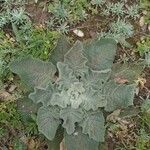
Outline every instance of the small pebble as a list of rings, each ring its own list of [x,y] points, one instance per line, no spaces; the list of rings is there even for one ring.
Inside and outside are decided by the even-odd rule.
[[[142,16],[139,21],[139,25],[142,27],[143,27],[145,23],[144,22],[144,17]]]
[[[79,37],[83,37],[84,35],[84,34],[81,30],[77,29],[73,30],[73,32]]]

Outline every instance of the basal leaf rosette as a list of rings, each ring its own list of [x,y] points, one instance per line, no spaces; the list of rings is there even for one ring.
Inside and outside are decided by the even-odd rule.
[[[65,41],[61,41],[56,47],[53,52],[51,56],[53,63],[49,62],[45,62],[29,57],[14,61],[10,66],[12,71],[20,76],[22,80],[34,88],[34,92],[33,92],[28,96],[36,104],[40,103],[41,105],[37,113],[37,122],[39,130],[42,133],[51,141],[55,136],[58,126],[62,125],[65,130],[65,136],[68,140],[68,136],[76,142],[80,142],[74,137],[76,136],[84,139],[83,148],[87,143],[87,145],[93,143],[92,140],[96,142],[103,142],[105,133],[105,118],[103,114],[103,111],[111,112],[117,109],[125,108],[133,104],[135,85],[131,84],[119,84],[115,82],[112,78],[112,67],[116,52],[116,44],[114,40],[110,39],[93,39],[92,41],[84,43],[77,41],[69,50],[69,44],[66,43],[66,48],[63,47]],[[74,133],[79,133],[79,135]],[[61,53],[61,56],[58,54]],[[55,56],[56,58],[52,58]]]

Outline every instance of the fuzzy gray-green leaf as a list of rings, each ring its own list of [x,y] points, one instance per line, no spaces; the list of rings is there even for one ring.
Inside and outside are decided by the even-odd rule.
[[[48,106],[50,103],[54,90],[53,85],[51,84],[46,88],[45,89],[43,88],[44,89],[34,88],[34,92],[29,95],[29,98],[33,100],[34,104],[35,102],[36,104],[41,102],[44,106]]]
[[[86,110],[88,111],[92,109],[93,110],[95,111],[96,110],[100,107],[102,107],[106,106],[107,102],[106,98],[105,100],[105,95],[102,94],[100,90],[95,90],[91,87],[87,88],[86,87],[86,92],[82,95],[83,103],[82,107]]]
[[[62,90],[62,88],[65,89],[63,88],[68,89],[70,87],[71,83],[78,81],[74,75],[73,72],[73,70],[69,68],[67,64],[59,62],[58,61],[57,65],[59,72],[59,77],[57,81],[56,81],[59,85],[59,86]]]
[[[89,113],[86,117],[81,124],[82,130],[82,131],[84,134],[88,134],[90,138],[91,138],[98,142],[104,142],[105,130],[105,125],[104,127],[105,120],[102,112],[101,111],[99,112],[93,113]]]
[[[55,93],[52,98],[51,101],[51,105],[53,106],[57,105],[55,106],[58,106],[62,108],[66,108],[68,104],[69,105],[70,104],[69,97],[67,93],[68,92],[63,91],[60,93]]]
[[[71,69],[73,69],[73,71],[78,73],[79,72],[84,69],[85,69],[85,64],[87,61],[86,57],[84,56],[83,55],[83,44],[81,42],[77,41],[70,50],[66,53],[65,57],[64,62],[68,64]]]
[[[55,109],[57,108],[51,107],[42,107],[40,108],[39,109],[37,115],[37,120],[38,130],[43,134],[50,140],[54,140],[52,139],[54,138],[58,127],[60,123],[59,116],[59,110]]]
[[[86,43],[84,46],[84,50],[85,56],[88,60],[88,62],[86,63],[91,69],[96,70],[101,70],[110,69],[112,66],[116,53],[117,46],[115,41],[112,39],[99,39],[101,40],[96,39],[95,41],[95,39],[90,42]]]
[[[10,65],[10,67],[11,71],[19,75],[22,80],[23,81],[28,85],[32,87],[38,87],[42,88],[47,86],[52,80],[56,71],[56,69],[54,65],[52,63],[48,62],[44,62],[38,59],[33,58],[29,56],[30,57],[27,57],[13,61]]]
[[[110,69],[98,71],[94,71],[94,70],[89,69],[85,72],[84,76],[81,77],[81,81],[83,81],[85,85],[86,86],[93,87],[95,89],[102,89],[107,80],[109,79],[111,74],[111,70]]]
[[[66,131],[69,135],[73,133],[75,130],[75,123],[78,122],[82,121],[84,113],[83,112],[81,109],[74,109],[70,107],[67,108],[60,111],[60,118],[62,118],[64,122],[63,121],[63,126],[66,130]]]
[[[98,91],[91,88],[90,88],[86,90],[85,94],[83,94],[83,105],[82,107],[86,110],[88,111],[92,109],[93,110],[95,111],[96,110],[101,107],[102,107],[106,106],[107,102],[106,98],[105,100],[105,95],[102,94],[101,91]]]
[[[63,62],[64,60],[64,55],[69,51],[70,47],[71,47],[69,42],[68,42],[66,37],[63,35],[58,39],[57,45],[52,52],[49,59],[50,59],[50,60],[55,66],[57,63],[58,62]]]
[[[132,63],[128,64],[123,64],[117,63],[113,65],[112,70],[111,78],[113,79],[116,78],[121,78],[126,79],[130,82],[132,82],[137,79],[140,75],[143,69],[143,66],[140,64],[130,64]]]
[[[116,110],[117,109],[125,108],[129,106],[133,105],[133,102],[135,90],[135,86],[134,84],[130,85],[120,84],[115,83],[117,82],[111,81],[106,84],[104,89],[104,93],[106,96],[107,101],[107,105],[105,106],[105,110],[109,112],[112,111]]]
[[[97,142],[92,139],[90,139],[88,135],[83,134],[80,128],[78,129],[76,129],[75,133],[71,135],[69,135],[66,133],[65,132],[64,139],[64,140],[67,150],[100,150],[98,149],[99,143],[100,142]]]

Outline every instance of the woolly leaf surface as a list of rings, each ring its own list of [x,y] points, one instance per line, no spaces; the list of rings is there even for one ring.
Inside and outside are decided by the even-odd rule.
[[[66,130],[66,131],[69,135],[73,133],[75,130],[75,123],[80,122],[83,118],[84,113],[83,113],[82,109],[74,109],[70,107],[67,108],[60,111],[60,118],[62,118],[64,122],[63,121],[63,126]]]
[[[85,90],[82,83],[80,82],[74,82],[76,83],[72,84],[70,88],[67,92],[69,97],[70,103],[72,108],[76,109],[80,107],[79,106],[82,104],[83,101],[82,96],[85,92]]]
[[[56,105],[62,108],[66,108],[68,104],[69,105],[70,104],[69,97],[67,93],[68,92],[63,91],[60,93],[55,93],[52,98],[51,103],[51,105],[55,106]]]
[[[91,138],[98,142],[104,142],[105,129],[104,122],[105,124],[105,120],[102,112],[100,111],[101,112],[92,113],[88,113],[86,117],[83,121],[81,125],[82,129],[82,131],[84,134],[88,134],[90,138]]]
[[[143,66],[139,64],[123,64],[117,63],[113,65],[112,70],[111,78],[113,79],[116,78],[122,78],[128,80],[130,82],[132,82],[137,79],[140,75],[143,69]]]
[[[57,65],[59,72],[59,77],[57,81],[57,82],[59,85],[60,89],[68,89],[72,83],[78,81],[73,73],[73,70],[69,68],[67,64],[59,62],[58,61]]]
[[[80,72],[86,68],[85,65],[85,64],[87,61],[86,57],[84,56],[83,55],[83,44],[81,42],[77,41],[70,50],[66,53],[65,57],[64,62],[68,64],[71,69],[74,69],[72,70],[76,73]]]
[[[83,81],[85,86],[92,87],[95,89],[102,89],[107,80],[110,78],[111,71],[110,69],[98,71],[94,71],[94,70],[89,69],[85,72],[84,76],[82,76],[81,80]]]
[[[53,140],[53,138],[54,138],[58,127],[60,123],[59,116],[59,111],[54,107],[46,107],[42,106],[44,107],[39,108],[37,115],[37,123],[39,132],[40,132],[46,136],[49,140]]]
[[[29,98],[33,100],[34,104],[35,102],[36,104],[41,102],[44,106],[48,106],[50,103],[52,96],[54,92],[54,88],[52,84],[51,84],[46,88],[41,89],[37,88],[34,88],[34,92],[29,95]]]
[[[98,149],[99,143],[95,141],[94,140],[89,138],[88,135],[83,134],[80,128],[76,129],[75,133],[71,135],[68,135],[65,131],[64,140],[67,150],[100,150]]]
[[[52,63],[48,62],[44,62],[38,59],[33,58],[29,56],[30,57],[27,57],[13,61],[10,65],[10,67],[11,71],[19,75],[22,80],[23,81],[28,85],[32,87],[38,87],[42,88],[47,86],[52,80],[56,71],[56,69],[54,65]]]
[[[55,66],[57,63],[58,62],[63,62],[64,60],[64,55],[69,51],[71,47],[70,43],[69,43],[64,35],[62,35],[58,40],[56,47],[54,49],[51,54],[49,60],[50,58],[50,60]]]
[[[99,90],[100,91],[96,90],[93,90],[95,89],[88,87],[90,88],[86,89],[86,91],[82,96],[83,106],[82,106],[85,110],[89,111],[91,109],[95,111],[96,110],[100,107],[102,107],[106,106],[107,102],[107,101],[104,94]]]
[[[135,86],[134,84],[130,85],[120,84],[115,83],[117,82],[111,81],[106,84],[104,89],[104,93],[106,96],[107,101],[107,105],[105,106],[105,110],[109,112],[112,111],[116,110],[117,109],[125,108],[129,106],[133,105],[133,102],[135,90]]]
[[[88,59],[88,62],[85,64],[93,70],[98,70],[96,71],[102,70],[109,69],[111,68],[115,57],[116,51],[117,45],[116,47],[116,42],[112,39],[103,39],[97,40],[99,39],[96,39],[92,40],[87,43],[85,43],[84,48],[85,57]]]

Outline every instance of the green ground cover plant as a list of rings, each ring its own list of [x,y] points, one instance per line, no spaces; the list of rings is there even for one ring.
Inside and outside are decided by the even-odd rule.
[[[150,37],[145,37],[143,40],[137,43],[137,51],[139,52],[140,56],[142,56],[146,53],[150,52]]]
[[[140,0],[140,4],[141,8],[145,10],[146,12],[144,18],[145,16],[145,21],[148,25],[150,22],[150,1],[148,0]]]
[[[97,150],[98,148],[99,142],[104,142],[105,132],[106,129],[103,111],[111,112],[119,108],[126,108],[131,105],[133,105],[133,101],[136,84],[120,84],[114,81],[111,76],[113,72],[111,70],[116,52],[116,42],[111,39],[94,39],[90,42],[84,44],[78,41],[70,49],[70,45],[63,37],[58,42],[58,44],[50,57],[51,62],[46,62],[30,57],[26,57],[15,61],[10,64],[10,69],[21,77],[22,81],[35,90],[28,96],[36,105],[40,103],[42,105],[38,108],[37,115],[37,120],[38,130],[46,136],[49,140],[53,140],[57,135],[57,130],[61,124],[64,129],[64,139],[68,150],[75,149],[93,149]],[[78,144],[81,142],[82,140],[82,144]],[[57,145],[57,146],[59,150],[59,145]],[[58,77],[56,74],[57,71]]]
[[[23,30],[19,30],[17,33],[19,37],[19,41],[16,40],[16,36],[12,36],[8,34],[4,33],[1,29],[0,36],[0,42],[1,40],[0,47],[0,67],[1,73],[0,71],[1,80],[3,81],[4,78],[9,77],[10,74],[8,66],[9,62],[19,57],[23,57],[29,55],[39,58],[43,60],[47,60],[50,52],[53,48],[55,44],[55,42],[59,34],[53,31],[48,31],[47,29],[41,28],[35,28],[31,27],[31,28],[25,31]]]
[[[150,38],[148,35],[147,37],[143,37],[145,38],[141,41],[137,43],[137,47],[136,51],[138,51],[140,55],[144,60],[145,65],[149,67],[150,65]]]
[[[77,23],[78,21],[86,19],[87,14],[86,13],[86,9],[88,5],[88,1],[86,0],[76,0],[78,1],[74,0],[73,1],[65,0],[60,0],[62,1],[56,0],[58,1],[54,1],[50,3],[49,4],[48,8],[49,12],[53,14],[55,18],[60,24],[66,21],[71,24],[72,24],[76,21]]]

